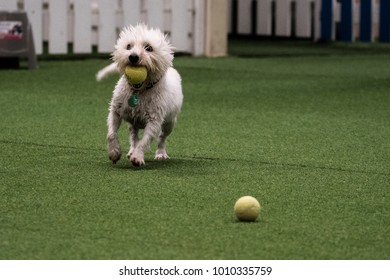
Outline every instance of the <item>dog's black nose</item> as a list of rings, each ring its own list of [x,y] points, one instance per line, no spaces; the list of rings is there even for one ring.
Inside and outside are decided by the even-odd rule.
[[[139,59],[139,56],[136,54],[130,54],[129,59],[129,61],[133,64],[134,64],[138,63]]]

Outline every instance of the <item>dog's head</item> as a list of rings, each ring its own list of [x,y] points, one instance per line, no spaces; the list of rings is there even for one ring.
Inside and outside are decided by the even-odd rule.
[[[123,74],[126,66],[145,66],[148,72],[147,80],[150,82],[154,82],[160,79],[172,64],[173,58],[173,48],[167,39],[167,37],[158,29],[149,28],[143,24],[137,24],[139,25],[126,27],[122,30],[115,46],[115,50],[112,54],[113,61],[117,63],[119,70]]]

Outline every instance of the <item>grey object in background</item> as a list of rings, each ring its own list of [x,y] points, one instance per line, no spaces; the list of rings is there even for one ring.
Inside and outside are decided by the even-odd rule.
[[[38,67],[37,60],[33,38],[32,29],[29,23],[26,12],[10,12],[0,11],[0,61],[8,61],[12,58],[27,57],[28,61],[29,69],[35,69]]]

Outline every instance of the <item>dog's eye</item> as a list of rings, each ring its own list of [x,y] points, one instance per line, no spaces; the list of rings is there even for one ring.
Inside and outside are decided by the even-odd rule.
[[[128,50],[132,49],[131,48],[131,44],[128,44],[126,48]]]
[[[153,50],[152,46],[148,45],[147,44],[144,48],[146,51],[150,52],[154,51]]]

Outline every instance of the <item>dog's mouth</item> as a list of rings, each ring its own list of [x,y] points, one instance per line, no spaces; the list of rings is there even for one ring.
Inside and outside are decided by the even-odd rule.
[[[130,62],[131,63],[128,63],[125,69],[125,74],[127,78],[127,80],[132,89],[137,91],[141,90],[148,80],[149,74],[149,69],[145,66],[138,63],[134,63]]]

